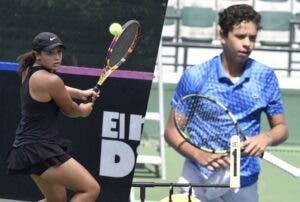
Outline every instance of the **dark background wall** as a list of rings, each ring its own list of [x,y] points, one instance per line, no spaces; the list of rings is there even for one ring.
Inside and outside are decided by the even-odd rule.
[[[64,56],[64,65],[96,67],[102,65],[105,51],[111,40],[111,36],[107,29],[112,22],[118,22],[122,24],[131,19],[136,19],[142,23],[142,41],[139,46],[139,49],[133,54],[144,56],[142,57],[134,57],[135,61],[129,61],[126,66],[131,69],[135,69],[141,71],[151,71],[156,60],[156,56],[166,7],[167,0],[155,0],[151,1],[145,0],[100,0],[90,0],[88,1],[75,0],[0,0],[0,61],[15,61],[16,57],[31,48],[31,39],[38,33],[44,31],[56,32],[65,43],[67,47]]]

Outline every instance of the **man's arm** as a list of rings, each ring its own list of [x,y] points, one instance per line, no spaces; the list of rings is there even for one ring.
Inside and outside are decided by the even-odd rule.
[[[244,154],[252,156],[261,156],[261,155],[265,150],[268,146],[274,146],[278,145],[283,142],[288,138],[288,129],[284,114],[279,114],[268,118],[270,127],[271,129],[268,131],[263,132],[255,136],[249,138],[245,141],[244,141],[242,145],[245,149],[243,152]]]

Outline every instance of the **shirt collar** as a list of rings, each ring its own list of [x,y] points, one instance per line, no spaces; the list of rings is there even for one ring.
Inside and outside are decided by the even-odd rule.
[[[219,79],[224,79],[228,78],[228,77],[225,71],[224,70],[222,63],[222,56],[221,58],[222,54],[222,52],[217,58],[216,68],[217,72],[218,79],[221,80]],[[248,58],[245,65],[245,69],[242,75],[241,76],[241,80],[248,79],[250,78],[251,72],[251,68],[250,68],[253,62],[253,59],[249,58]]]

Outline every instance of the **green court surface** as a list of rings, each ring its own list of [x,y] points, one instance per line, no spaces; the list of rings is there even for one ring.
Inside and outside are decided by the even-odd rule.
[[[299,186],[300,188],[300,179],[295,178],[277,168],[262,160],[262,171],[258,185],[259,187],[260,202],[298,202],[300,197]],[[300,167],[300,124],[299,120],[300,108],[297,103],[300,103],[300,90],[291,90],[283,89],[282,94],[286,116],[289,128],[289,139],[283,144],[277,147],[270,147],[269,151],[275,155],[297,167]],[[165,145],[166,157],[166,166],[167,180],[162,180],[155,172],[155,167],[152,165],[137,165],[133,182],[155,182],[176,183],[181,172],[182,164],[184,159],[168,145]],[[139,150],[139,154],[158,154],[157,150],[158,146],[159,127],[157,122],[149,121],[145,121],[144,132]],[[169,191],[168,187],[163,188],[153,187],[146,189],[146,201],[158,201],[168,195]],[[164,84],[164,108],[165,122],[166,122],[170,108],[169,103],[174,91],[175,85],[173,84]],[[157,84],[153,83],[148,106],[148,111],[158,111]],[[262,118],[262,129],[267,128],[267,122],[264,116]],[[138,188],[134,188],[135,192],[135,200],[139,201],[139,192]],[[176,189],[174,191],[179,192]]]

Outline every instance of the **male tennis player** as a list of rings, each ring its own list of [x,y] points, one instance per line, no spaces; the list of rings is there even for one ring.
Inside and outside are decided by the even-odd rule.
[[[260,170],[259,157],[269,145],[277,145],[286,140],[288,136],[288,132],[280,90],[276,76],[271,68],[248,57],[254,48],[258,32],[261,28],[260,24],[261,16],[250,5],[234,5],[225,9],[219,13],[220,39],[223,49],[222,53],[203,63],[187,69],[184,73],[179,82],[171,102],[171,107],[175,108],[176,104],[180,98],[187,94],[196,93],[202,94],[210,97],[222,103],[237,117],[240,127],[249,138],[241,144],[245,149],[243,153],[246,157],[241,158],[241,188],[238,190],[230,190],[221,196],[217,198],[209,200],[205,194],[205,189],[196,188],[193,190],[195,196],[204,202],[215,202],[219,201],[232,202],[258,202],[257,183]],[[205,184],[214,171],[224,167],[228,166],[229,158],[218,154],[209,154],[196,148],[188,143],[184,143],[184,140],[179,134],[173,123],[173,114],[171,110],[165,133],[166,141],[181,154],[186,157],[180,181],[182,183],[192,183]],[[260,132],[260,118],[263,111],[267,115],[271,130]],[[182,189],[186,194],[188,190]]]

